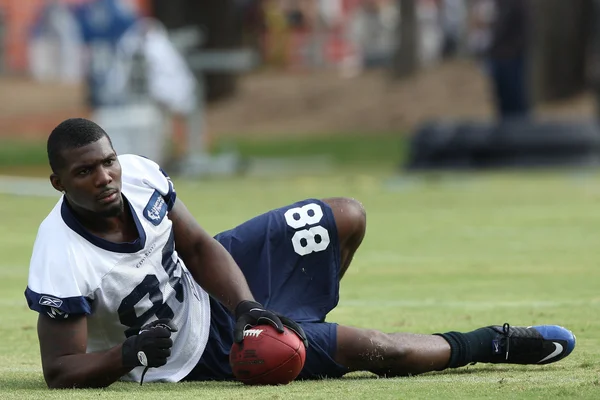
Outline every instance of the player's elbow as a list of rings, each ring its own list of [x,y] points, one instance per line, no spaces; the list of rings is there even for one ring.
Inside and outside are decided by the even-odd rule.
[[[60,364],[55,366],[44,368],[44,377],[46,384],[49,389],[72,389],[95,388],[103,388],[109,386],[110,382],[99,381],[91,382],[79,373],[81,371],[71,371],[65,370]]]
[[[46,379],[46,383],[48,388],[51,389],[72,389],[77,387],[74,385],[69,385],[69,383],[65,381],[61,381],[60,379]]]
[[[52,378],[45,378],[46,384],[49,389],[75,389],[98,388],[104,388],[109,386],[109,384],[98,383],[94,384],[89,384],[77,381],[72,379],[60,377],[54,377]]]
[[[51,389],[63,389],[74,388],[76,383],[70,382],[63,376],[57,371],[53,369],[44,369],[44,378],[48,388]]]
[[[61,370],[60,366],[53,366],[44,368],[44,378],[48,388],[51,389],[62,389],[75,388],[76,384],[65,372]]]

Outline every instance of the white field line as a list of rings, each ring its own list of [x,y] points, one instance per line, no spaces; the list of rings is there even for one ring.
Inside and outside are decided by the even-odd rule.
[[[0,194],[20,196],[49,197],[53,197],[57,198],[60,194],[51,186],[49,180],[46,178],[34,178],[26,177],[4,176],[0,175]]]

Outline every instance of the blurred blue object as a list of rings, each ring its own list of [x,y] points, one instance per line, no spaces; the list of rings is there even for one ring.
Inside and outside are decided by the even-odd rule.
[[[76,7],[74,11],[81,28],[83,39],[88,48],[88,62],[86,70],[86,75],[88,87],[88,105],[95,107],[110,105],[114,105],[114,99],[106,99],[103,95],[103,87],[108,71],[112,65],[117,44],[122,35],[140,19],[139,15],[122,0],[95,0]]]
[[[600,128],[595,120],[548,120],[538,121],[526,118],[503,119],[501,122],[489,121],[429,121],[421,125],[412,136],[410,146],[408,161],[404,167],[410,171],[437,170],[464,170],[469,169],[565,167],[600,167]]]
[[[39,81],[61,81],[67,83],[79,82],[83,76],[81,58],[82,41],[80,29],[72,9],[66,4],[54,1],[46,3],[32,25],[28,43],[29,71],[34,78]]]

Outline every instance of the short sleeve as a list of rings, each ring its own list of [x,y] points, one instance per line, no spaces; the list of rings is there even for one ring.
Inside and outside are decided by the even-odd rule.
[[[72,315],[87,315],[91,314],[91,300],[83,296],[64,297],[43,293],[39,293],[33,290],[28,286],[25,291],[25,295],[28,305],[31,310],[46,314],[53,318],[65,319]]]
[[[58,246],[60,233],[54,232],[46,226],[42,225],[35,242],[30,264],[28,284],[24,294],[30,309],[57,319],[64,319],[72,315],[86,315],[91,314],[93,297],[86,282],[86,278],[83,273],[78,270],[75,259],[67,243]]]

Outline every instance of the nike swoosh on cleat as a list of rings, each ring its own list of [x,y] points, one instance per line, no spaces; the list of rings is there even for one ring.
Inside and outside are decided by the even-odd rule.
[[[555,350],[550,354],[538,362],[539,363],[546,361],[555,357],[562,353],[563,349],[563,347],[560,343],[554,342],[553,343],[555,346]]]

